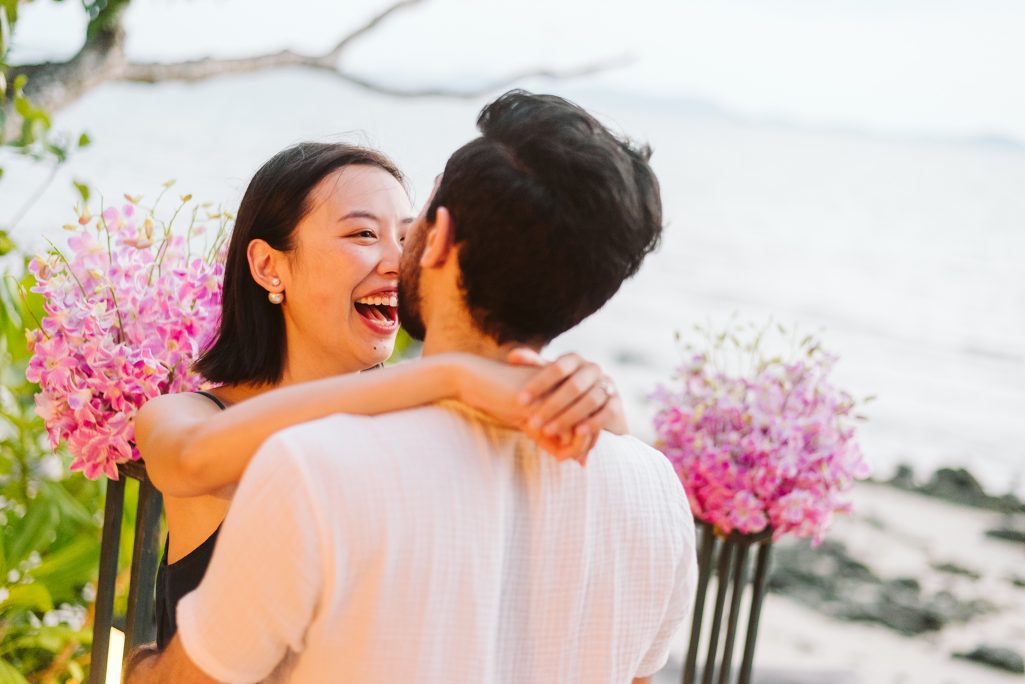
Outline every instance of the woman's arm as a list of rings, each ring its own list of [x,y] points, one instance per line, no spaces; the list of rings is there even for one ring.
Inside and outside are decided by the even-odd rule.
[[[258,447],[272,434],[282,429],[337,413],[371,415],[414,407],[457,396],[456,360],[451,354],[437,356],[364,373],[347,374],[275,389],[246,400],[219,412],[206,398],[193,395],[167,395],[154,398],[140,409],[135,422],[136,442],[154,485],[167,496],[188,497],[210,494],[238,481]],[[529,369],[518,369],[524,382],[533,372]]]
[[[609,399],[591,392],[589,380],[581,397],[567,387],[581,386],[574,376],[591,373],[596,366],[582,361],[546,369],[540,382],[535,379],[541,372],[535,367],[509,365],[466,354],[443,354],[366,373],[342,375],[273,390],[218,411],[209,401],[196,395],[170,395],[154,398],[140,410],[135,423],[136,441],[154,485],[167,496],[186,497],[210,494],[237,482],[260,445],[272,434],[284,428],[337,413],[372,415],[419,406],[454,397],[526,432],[556,458],[581,458],[590,448],[598,431],[616,419],[606,405]],[[533,377],[530,388],[541,399],[551,395],[575,397],[575,409],[582,419],[571,423],[567,429],[554,434],[542,434],[527,427],[527,418],[538,404],[518,400],[521,388]],[[587,424],[591,428],[580,434],[574,433],[574,428]]]

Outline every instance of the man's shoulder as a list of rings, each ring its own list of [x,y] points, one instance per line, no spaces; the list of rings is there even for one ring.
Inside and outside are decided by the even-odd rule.
[[[637,497],[655,496],[675,508],[682,508],[685,515],[690,516],[690,507],[678,475],[672,465],[663,453],[633,436],[603,433],[590,454],[587,467],[595,467],[601,470],[605,476],[618,483],[624,494]]]
[[[613,463],[620,467],[646,473],[651,477],[663,482],[679,484],[679,480],[672,466],[664,454],[641,440],[631,435],[614,435],[603,431],[591,454],[604,461]]]
[[[303,460],[315,462],[319,455],[336,459],[343,454],[351,458],[370,457],[381,458],[390,446],[398,447],[402,439],[429,437],[433,432],[442,431],[449,427],[453,418],[451,413],[437,404],[371,416],[337,413],[283,429],[268,439],[268,443],[276,440],[279,450],[301,453]]]

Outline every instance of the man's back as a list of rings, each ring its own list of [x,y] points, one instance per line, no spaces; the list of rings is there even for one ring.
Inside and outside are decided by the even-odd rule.
[[[501,427],[456,403],[373,417],[336,416],[285,431],[264,446],[243,481],[216,553],[237,556],[234,563],[220,557],[212,565],[218,574],[209,578],[181,613],[217,611],[219,596],[242,591],[263,603],[253,614],[219,623],[238,632],[238,648],[252,649],[253,675],[264,676],[261,662],[277,663],[286,648],[290,653],[275,675],[303,682],[622,682],[657,671],[665,661],[668,640],[690,609],[695,574],[693,525],[685,496],[666,459],[634,439],[603,434],[584,469],[573,462],[556,462],[519,433]],[[247,627],[228,627],[246,619],[270,622],[273,634],[247,640]],[[202,650],[195,628],[182,636],[187,651]],[[267,557],[244,559],[259,541]]]

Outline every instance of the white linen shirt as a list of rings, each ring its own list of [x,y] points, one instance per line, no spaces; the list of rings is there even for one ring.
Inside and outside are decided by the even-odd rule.
[[[260,681],[373,683],[620,684],[656,672],[667,662],[670,639],[691,610],[696,572],[693,519],[681,484],[663,455],[633,438],[602,434],[584,469],[574,461],[557,462],[525,437],[454,401],[373,417],[337,415],[285,430],[268,440],[254,457],[241,482],[219,536],[209,570],[198,589],[181,600],[177,615],[179,637],[190,659],[211,677],[234,684]]]

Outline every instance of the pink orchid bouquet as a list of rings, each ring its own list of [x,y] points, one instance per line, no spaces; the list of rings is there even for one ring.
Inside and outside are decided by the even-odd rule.
[[[764,358],[760,348],[769,326],[759,331],[747,342],[740,341],[741,329],[716,334],[696,326],[708,343],[700,352],[687,344],[688,359],[678,371],[673,387],[660,386],[652,396],[659,406],[654,421],[658,448],[670,459],[681,479],[696,518],[712,525],[718,534],[727,535],[734,531],[747,534],[771,531],[774,539],[789,533],[821,542],[835,514],[849,512],[850,504],[845,496],[856,481],[870,475],[856,440],[854,422],[865,418],[854,414],[855,399],[829,382],[829,374],[837,358],[823,350],[816,338],[807,335],[799,344],[794,337],[789,361],[779,356]],[[731,357],[738,362],[728,369]]]
[[[44,316],[37,329],[28,333],[32,355],[26,376],[41,387],[36,396],[37,411],[45,422],[52,448],[65,442],[73,458],[70,468],[93,480],[103,475],[118,480],[117,464],[141,458],[134,444],[133,418],[140,407],[155,395],[199,389],[205,381],[190,368],[193,362],[211,340],[219,320],[225,243],[231,214],[194,205],[186,232],[176,232],[172,224],[192,199],[185,194],[167,222],[158,218],[155,205],[147,210],[140,205],[141,198],[125,195],[127,204],[103,209],[94,218],[87,208],[79,211],[78,223],[65,226],[71,233],[67,255],[56,247],[32,260],[29,267],[37,282],[32,291],[44,295]],[[217,233],[206,233],[206,222],[217,221]]]

